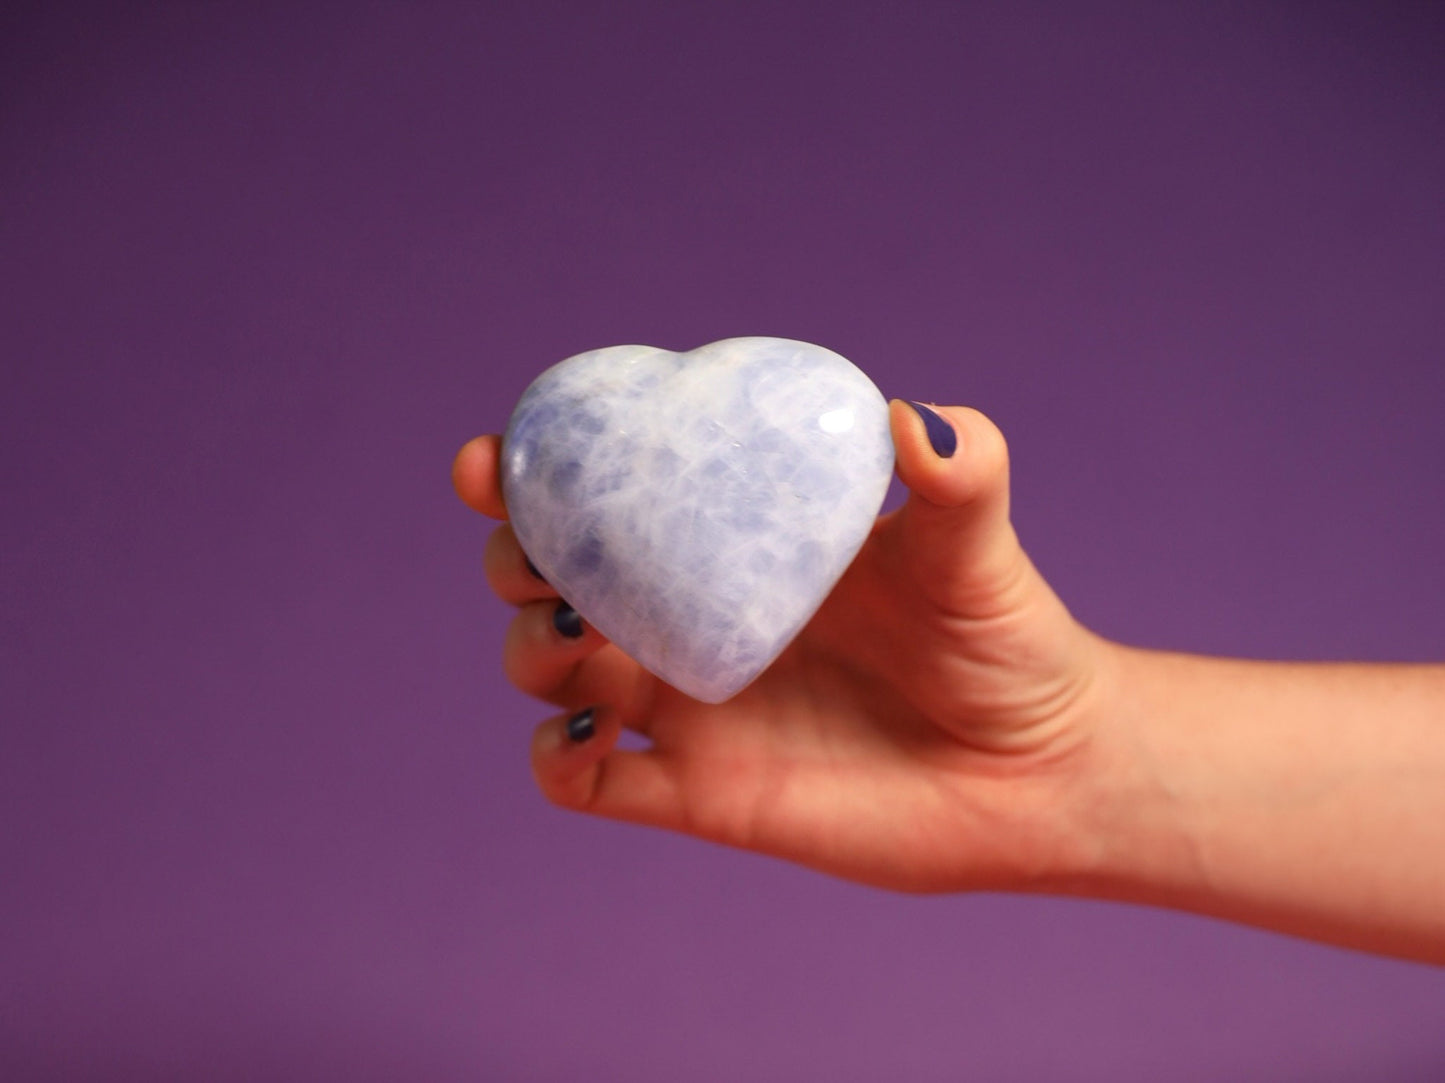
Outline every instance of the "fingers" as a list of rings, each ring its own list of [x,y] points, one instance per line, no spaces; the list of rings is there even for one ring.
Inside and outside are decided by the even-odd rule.
[[[612,644],[562,600],[546,600],[523,606],[509,628],[503,646],[503,669],[510,682],[521,691],[558,706],[576,708],[592,703],[606,703],[615,707],[624,724],[642,731],[646,710],[647,678],[637,663]]]
[[[588,709],[566,716],[556,717],[542,724],[533,735],[532,770],[543,795],[558,806],[621,820],[664,827],[677,827],[682,821],[681,789],[672,763],[652,751],[634,752],[615,748],[622,726],[618,713],[609,709]]]
[[[521,609],[508,631],[503,650],[503,668],[510,681],[522,691],[559,706],[574,707],[587,702],[613,703],[634,728],[641,728],[648,686],[641,667],[612,645],[564,602],[528,560],[508,522],[494,529],[485,546],[483,563],[487,581],[498,598]],[[464,446],[452,468],[457,489],[466,502],[487,514],[505,514],[498,500],[494,509],[487,510],[495,492],[497,437],[481,437]]]
[[[899,477],[912,492],[900,515],[899,527],[907,564],[921,585],[958,595],[991,588],[1012,576],[1026,563],[1009,520],[1009,470],[1007,444],[998,428],[979,411],[964,407],[930,407],[894,400],[889,406]]]
[[[530,562],[521,548],[510,524],[503,524],[495,529],[489,537],[484,549],[483,564],[487,582],[500,599],[512,605],[521,605],[542,599],[558,597],[556,593]]]
[[[566,707],[602,702],[618,705],[607,710],[586,710],[545,722],[534,735],[532,755],[534,774],[542,791],[554,804],[619,819],[659,826],[675,826],[681,821],[679,787],[665,760],[651,753],[615,749],[623,724],[644,731],[649,682],[641,668],[581,619],[532,568],[508,524],[492,533],[483,555],[487,580],[500,599],[521,607],[508,632],[504,648],[504,668],[511,682],[524,692]],[[489,434],[464,444],[452,463],[452,481],[458,496],[470,507],[494,519],[507,520],[499,482],[500,438]]]
[[[579,705],[572,690],[573,678],[581,664],[606,644],[606,640],[563,600],[532,603],[523,607],[509,627],[503,646],[503,669],[509,681],[520,690],[535,697],[564,706]]]
[[[494,519],[504,520],[508,517],[501,496],[500,473],[500,436],[486,435],[471,440],[459,450],[452,463],[452,483],[459,497],[470,507]]]

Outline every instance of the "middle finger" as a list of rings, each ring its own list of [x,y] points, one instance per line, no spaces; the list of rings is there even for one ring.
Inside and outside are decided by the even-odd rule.
[[[484,569],[489,584],[498,597],[509,604],[517,606],[540,600],[558,597],[558,593],[546,582],[530,563],[520,546],[510,523],[504,523],[493,531],[486,544],[483,557]]]

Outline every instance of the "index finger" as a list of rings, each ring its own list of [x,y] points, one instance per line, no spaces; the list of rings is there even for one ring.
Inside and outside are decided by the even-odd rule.
[[[508,516],[501,495],[500,472],[500,436],[488,434],[471,440],[460,449],[452,463],[452,483],[459,497],[468,506],[494,519],[506,520]]]

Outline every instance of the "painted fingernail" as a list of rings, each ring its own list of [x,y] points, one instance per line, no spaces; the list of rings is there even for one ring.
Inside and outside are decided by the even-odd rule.
[[[595,720],[595,708],[588,707],[569,718],[566,724],[566,732],[568,740],[574,744],[584,743],[593,737],[596,731]]]
[[[552,622],[555,629],[559,634],[567,638],[573,639],[581,637],[583,633],[583,621],[576,609],[566,602],[561,600],[554,611]]]
[[[942,458],[952,458],[957,448],[957,435],[952,426],[941,416],[929,407],[917,402],[909,402],[924,422],[929,442],[937,455]]]
[[[523,556],[527,570],[532,576],[541,581],[545,582],[545,578],[529,557]]]

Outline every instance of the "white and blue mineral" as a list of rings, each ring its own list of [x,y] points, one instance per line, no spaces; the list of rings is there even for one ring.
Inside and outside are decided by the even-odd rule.
[[[682,354],[645,346],[617,346],[576,355],[546,370],[524,393],[509,422],[502,449],[502,490],[519,543],[549,583],[606,637],[661,679],[700,701],[718,703],[740,692],[782,652],[817,610],[865,541],[886,493],[894,462],[886,402],[868,377],[842,356],[814,344],[779,338],[747,337],[722,340]]]

